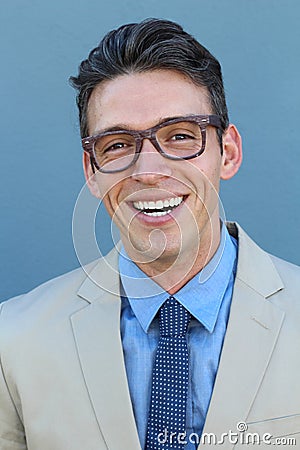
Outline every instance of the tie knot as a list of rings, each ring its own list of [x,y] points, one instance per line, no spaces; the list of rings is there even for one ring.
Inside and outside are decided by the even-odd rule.
[[[160,309],[160,316],[159,321],[160,331],[160,335],[164,337],[168,337],[185,336],[190,319],[190,313],[173,297],[169,297]]]

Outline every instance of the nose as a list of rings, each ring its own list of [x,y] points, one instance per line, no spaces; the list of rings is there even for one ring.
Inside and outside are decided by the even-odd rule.
[[[133,167],[132,178],[138,181],[142,182],[146,184],[156,184],[161,178],[170,177],[172,174],[171,164],[170,163],[171,161],[164,157],[158,152],[149,139],[144,139],[142,144],[142,148],[137,161],[136,162]]]

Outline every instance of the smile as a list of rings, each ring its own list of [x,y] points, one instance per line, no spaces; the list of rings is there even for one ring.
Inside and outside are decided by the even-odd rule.
[[[181,197],[176,197],[164,200],[152,201],[143,201],[133,202],[134,208],[139,211],[148,216],[159,217],[166,215],[170,213],[181,204],[183,200],[183,196],[179,196]]]

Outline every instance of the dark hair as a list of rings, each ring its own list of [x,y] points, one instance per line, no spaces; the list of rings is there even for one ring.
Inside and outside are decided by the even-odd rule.
[[[208,88],[213,113],[221,117],[222,130],[218,130],[220,142],[222,138],[222,132],[228,127],[228,115],[220,64],[214,56],[194,38],[183,30],[181,26],[171,21],[156,19],[147,19],[139,23],[128,24],[110,32],[105,36],[96,48],[91,51],[87,59],[80,64],[78,77],[70,77],[70,83],[78,91],[77,98],[77,103],[79,110],[79,115],[81,136],[84,137],[88,135],[87,114],[88,101],[93,90],[98,84],[106,80],[111,80],[120,75],[150,71],[157,69],[166,69],[175,70],[187,76],[196,84]]]

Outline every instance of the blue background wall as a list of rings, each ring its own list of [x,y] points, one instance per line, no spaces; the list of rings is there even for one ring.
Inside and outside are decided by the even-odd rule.
[[[76,73],[78,64],[107,31],[124,23],[138,21],[147,17],[162,17],[177,21],[212,51],[222,63],[231,121],[238,126],[244,141],[244,164],[238,176],[222,184],[222,197],[227,219],[237,219],[257,242],[267,250],[300,265],[299,225],[300,221],[299,195],[300,139],[299,125],[300,99],[299,79],[300,71],[300,0],[147,0],[144,4],[137,0],[117,0],[110,2],[95,0],[53,0],[49,2],[37,0],[13,0],[1,3],[0,29],[1,71],[1,164],[0,191],[1,213],[0,227],[1,245],[1,267],[0,300],[31,289],[42,282],[78,266],[71,233],[73,208],[84,181],[81,168],[81,152],[74,94],[67,81],[69,76]],[[109,221],[101,209],[98,222],[100,248],[105,252],[111,245]]]

